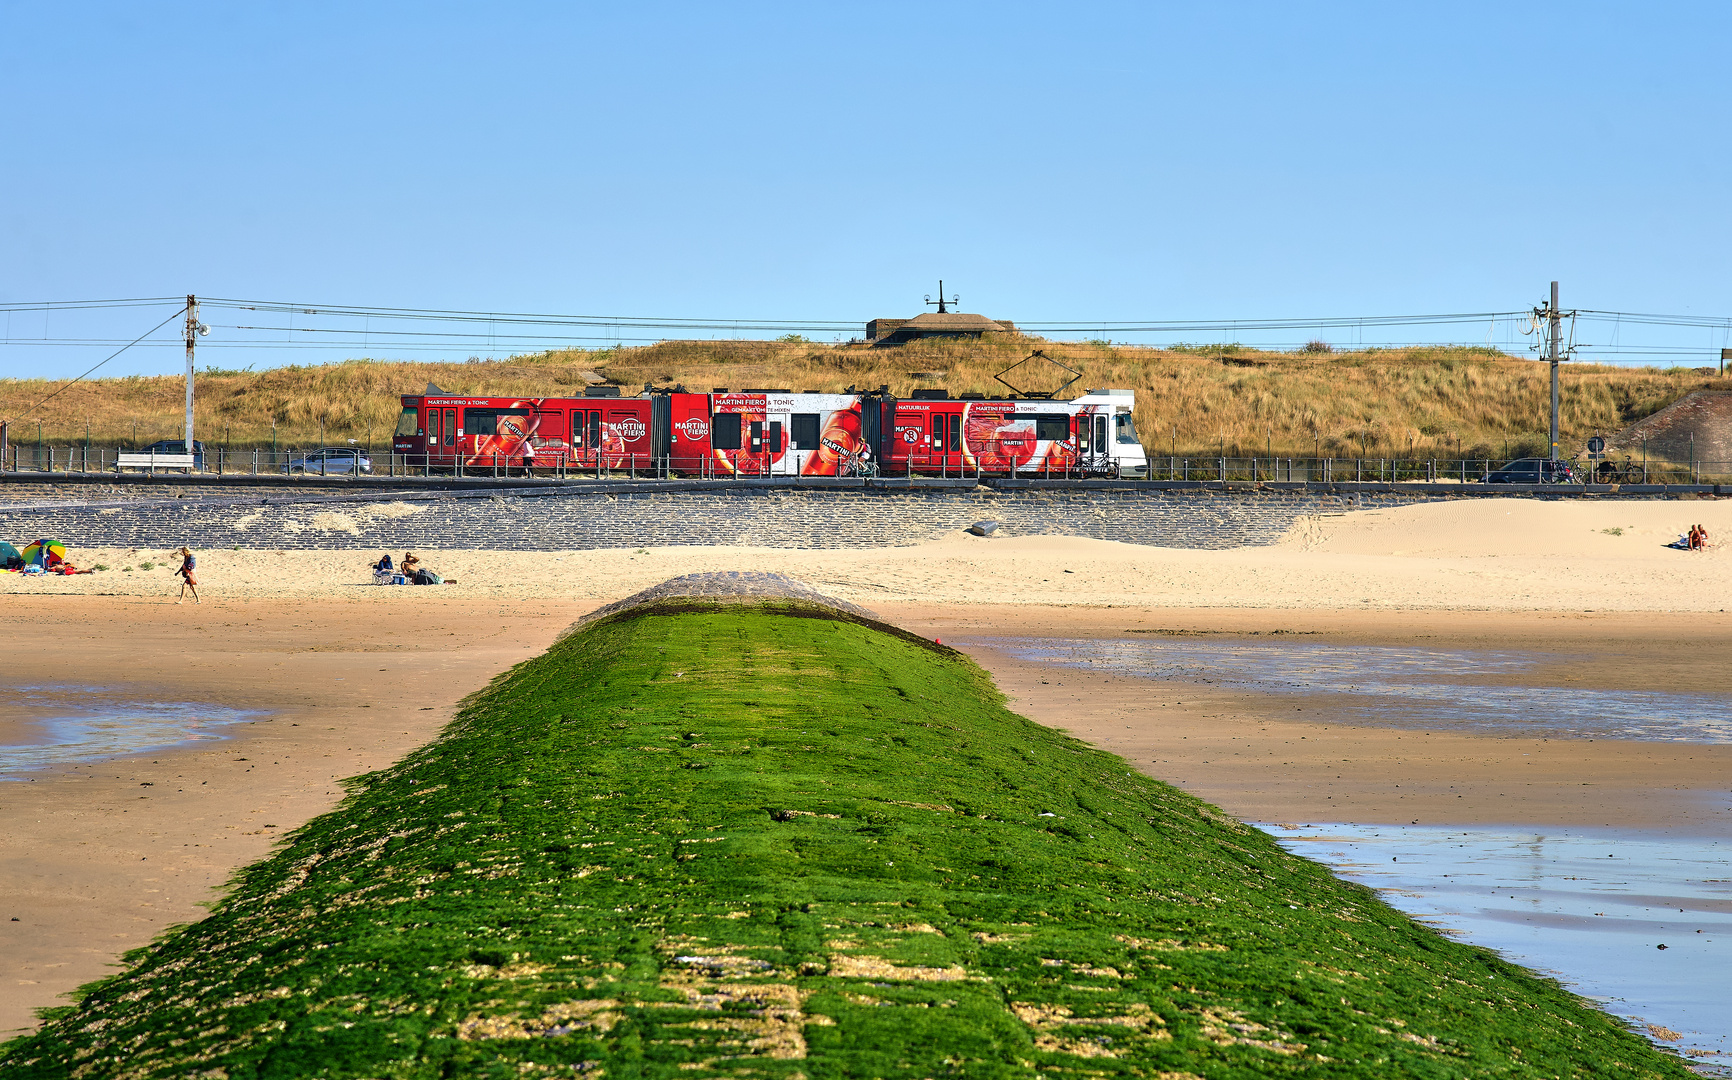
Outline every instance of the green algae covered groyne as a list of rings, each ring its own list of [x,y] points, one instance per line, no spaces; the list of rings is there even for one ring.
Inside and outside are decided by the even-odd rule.
[[[28,1036],[0,1046],[0,1077],[21,1078],[529,1077],[1138,1077],[1687,1077],[1684,1066],[1553,983],[1435,933],[1197,800],[1131,771],[1121,760],[1010,713],[981,669],[944,647],[805,599],[722,604],[673,595],[619,610],[576,631],[472,698],[441,738],[388,770],[358,779],[343,806],[296,831],[271,857],[244,870],[208,919],[170,933]]]

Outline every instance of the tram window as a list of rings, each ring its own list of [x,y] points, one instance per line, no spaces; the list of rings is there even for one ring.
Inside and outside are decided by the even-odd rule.
[[[575,448],[580,448],[587,445],[584,435],[584,418],[585,414],[581,411],[572,411],[571,416],[571,445]]]
[[[444,444],[448,446],[455,445],[457,432],[456,421],[456,409],[446,409],[444,413]]]
[[[591,411],[587,413],[588,435],[589,445],[593,447],[600,447],[602,440],[602,415],[600,411]]]
[[[529,409],[473,409],[466,409],[466,421],[465,428],[467,434],[488,436],[499,434],[499,417],[529,416]],[[511,425],[521,430],[521,424]]]
[[[790,419],[790,438],[797,448],[803,450],[817,450],[819,443],[819,414],[809,413],[807,414],[793,414]]]
[[[1116,442],[1122,445],[1139,445],[1140,441],[1130,413],[1120,413],[1115,416],[1116,432]]]
[[[712,448],[719,450],[737,450],[741,448],[741,415],[736,413],[717,413],[712,420]]]
[[[405,406],[400,415],[395,435],[400,437],[417,435],[420,430],[418,425],[419,411],[416,406]]]
[[[1094,444],[1093,448],[1095,453],[1105,453],[1107,449],[1107,424],[1105,416],[1098,416],[1093,419],[1094,437]]]
[[[427,415],[425,434],[431,444],[437,444],[440,440],[440,412],[436,409],[429,409]]]
[[[954,414],[949,418],[948,448],[949,452],[960,452],[962,448],[962,416]]]
[[[1069,438],[1071,431],[1071,417],[1065,414],[1038,414],[1034,417],[1036,421],[1036,436],[1038,440],[1049,441],[1063,441]]]
[[[765,449],[763,445],[764,435],[764,425],[762,421],[751,421],[749,426],[750,448],[751,452],[761,452]]]

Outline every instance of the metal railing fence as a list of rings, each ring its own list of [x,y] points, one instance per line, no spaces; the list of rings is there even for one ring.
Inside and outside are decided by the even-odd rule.
[[[1172,482],[1317,483],[1403,483],[1458,484],[1483,483],[1509,463],[1503,459],[1443,458],[1191,457],[1151,457],[1148,478]],[[1708,485],[1732,482],[1732,461],[1677,462],[1603,459],[1598,461],[1565,461],[1573,473],[1567,483],[1602,486],[1643,485]]]
[[[248,476],[321,476],[517,478],[564,480],[696,478],[710,480],[780,478],[807,479],[753,459],[725,465],[713,455],[660,456],[610,453],[588,461],[560,458],[526,471],[519,456],[489,455],[457,463],[435,456],[361,452],[362,466],[354,458],[324,459],[311,450],[207,447],[192,468],[166,465],[120,466],[118,456],[143,453],[119,447],[12,445],[0,457],[0,471],[15,473],[90,474],[129,472],[171,475]],[[1431,483],[1483,483],[1506,462],[1496,459],[1167,456],[1150,456],[1144,479],[1164,482],[1378,484]],[[1596,461],[1572,460],[1573,483],[1608,486],[1732,484],[1732,461],[1680,462],[1608,458]],[[916,469],[912,461],[882,473],[871,467],[842,472],[843,476],[871,475],[894,479],[1096,479],[1118,475],[1110,464],[1087,461],[996,469],[946,460]]]

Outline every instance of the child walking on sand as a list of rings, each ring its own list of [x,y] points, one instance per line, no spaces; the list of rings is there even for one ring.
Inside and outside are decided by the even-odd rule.
[[[196,558],[188,548],[184,547],[179,550],[182,557],[181,565],[176,572],[183,580],[180,597],[175,603],[179,604],[183,602],[188,589],[191,589],[195,604],[202,603],[196,589]]]

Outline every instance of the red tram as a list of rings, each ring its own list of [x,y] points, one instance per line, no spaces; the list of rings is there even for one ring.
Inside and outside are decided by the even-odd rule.
[[[911,399],[896,398],[887,393],[796,393],[785,390],[716,391],[708,394],[649,389],[641,396],[620,397],[616,387],[598,387],[579,398],[495,398],[434,394],[405,397],[392,448],[408,467],[460,471],[542,470],[687,477],[1044,475],[1146,477],[1148,464],[1131,416],[1135,396],[1128,390],[1097,390],[1068,401],[1022,398],[951,397],[943,391],[916,391]]]

